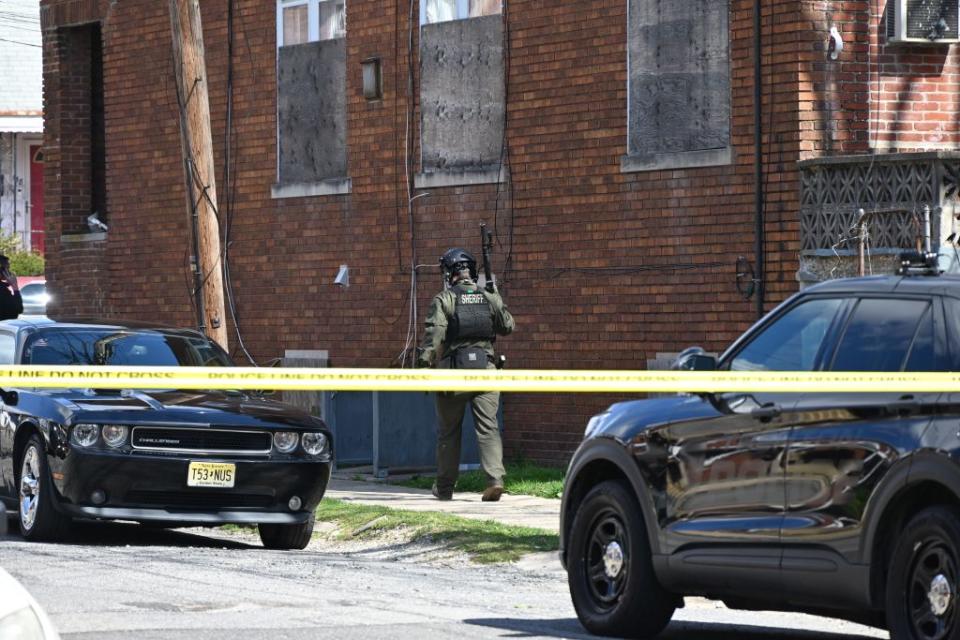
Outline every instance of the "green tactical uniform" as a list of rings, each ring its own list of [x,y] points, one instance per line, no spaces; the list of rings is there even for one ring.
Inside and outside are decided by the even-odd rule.
[[[502,446],[497,417],[500,392],[440,392],[435,395],[439,425],[437,451],[437,474],[436,487],[439,493],[450,495],[458,478],[461,443],[461,425],[466,405],[470,403],[478,440],[481,466],[489,486],[502,486],[504,471],[502,459]],[[457,368],[457,352],[472,349],[475,354],[486,353],[486,362],[470,367],[494,369],[493,335],[486,337],[456,335],[470,331],[458,331],[458,295],[465,294],[467,299],[477,300],[478,293],[485,298],[482,308],[492,316],[485,327],[497,335],[508,335],[514,330],[514,320],[499,294],[480,289],[471,279],[461,279],[456,285],[437,294],[433,299],[426,320],[426,329],[418,360],[420,365],[447,368]]]

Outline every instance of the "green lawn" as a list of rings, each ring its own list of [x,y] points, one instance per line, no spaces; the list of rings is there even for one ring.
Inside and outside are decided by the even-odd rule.
[[[336,522],[338,529],[338,536],[344,539],[355,537],[375,537],[388,530],[403,528],[413,531],[413,540],[429,540],[438,542],[447,547],[467,552],[473,561],[480,563],[511,562],[531,552],[554,551],[558,549],[558,535],[538,529],[499,524],[492,521],[475,520],[434,512],[421,512],[393,509],[386,507],[361,505],[325,498],[317,509],[317,521]]]
[[[506,474],[504,482],[506,492],[519,495],[528,495],[549,498],[561,498],[565,470],[561,468],[539,466],[525,462],[506,463]],[[486,480],[481,470],[461,472],[456,486],[455,491],[481,493],[486,487]],[[405,486],[430,489],[433,483],[434,475],[421,475],[396,483]]]

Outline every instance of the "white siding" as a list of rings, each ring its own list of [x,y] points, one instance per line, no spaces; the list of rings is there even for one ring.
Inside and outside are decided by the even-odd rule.
[[[11,115],[18,113],[35,115],[40,113],[42,106],[42,70],[41,37],[39,17],[39,0],[0,0],[0,115]]]

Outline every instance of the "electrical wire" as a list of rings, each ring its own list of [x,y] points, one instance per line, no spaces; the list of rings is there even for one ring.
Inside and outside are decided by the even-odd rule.
[[[515,232],[515,224],[514,189],[512,159],[510,152],[509,138],[505,138],[505,148],[508,171],[507,175],[509,199],[508,249],[504,264],[503,279],[504,289],[509,285],[510,275],[512,270]],[[509,14],[509,0],[502,0],[503,4],[506,47],[504,57],[505,77],[504,100],[504,134],[507,135],[508,128],[509,88],[510,73],[512,64],[512,50]]]
[[[229,259],[231,223],[236,194],[236,175],[232,171],[234,137],[233,132],[233,101],[234,85],[233,81],[234,69],[234,0],[227,0],[227,67],[226,90],[226,118],[224,140],[224,203],[225,207],[223,215],[224,239],[221,251],[224,285],[228,310],[231,316],[239,347],[249,362],[256,366],[260,366],[245,345],[242,334],[237,310]]]
[[[407,188],[407,202],[410,239],[410,279],[408,317],[408,325],[403,348],[396,359],[402,368],[406,366],[408,358],[414,363],[415,357],[414,345],[416,341],[418,316],[417,287],[417,264],[415,222],[413,202],[415,198],[412,193],[413,183],[410,166],[411,144],[411,133],[414,105],[414,79],[413,58],[414,8],[417,0],[410,0],[408,19],[408,53],[407,104],[404,143],[404,165]]]
[[[709,263],[682,263],[659,265],[644,265],[609,267],[580,267],[558,268],[528,269],[526,273],[543,273],[548,274],[537,281],[549,281],[573,273],[581,275],[600,274],[605,277],[612,276],[632,275],[638,273],[654,272],[687,271],[714,269],[729,269],[729,262],[711,262]]]
[[[4,42],[19,45],[38,48],[42,48],[42,45],[40,45],[9,39],[4,38],[0,38],[0,42]]]
[[[400,136],[398,124],[399,119],[400,97],[400,5],[399,0],[394,5],[395,22],[394,29],[394,114],[393,118],[394,138],[394,157],[400,156]],[[404,267],[402,252],[401,227],[401,195],[400,174],[397,170],[394,188],[395,192],[395,220],[396,234],[395,232],[398,271],[403,273]]]
[[[192,230],[191,237],[192,251],[197,263],[191,262],[191,269],[194,275],[194,285],[191,291],[191,297],[194,301],[194,308],[200,332],[205,334],[206,326],[206,319],[205,306],[202,296],[202,287],[200,282],[199,253],[196,210],[197,202],[194,197],[194,184],[191,165],[193,161],[192,154],[186,134],[186,114],[185,103],[180,84],[183,62],[174,55],[170,58],[173,66],[174,83],[177,106],[177,112],[180,124],[181,144],[182,149],[187,191],[186,195],[190,206],[189,213],[189,222]]]

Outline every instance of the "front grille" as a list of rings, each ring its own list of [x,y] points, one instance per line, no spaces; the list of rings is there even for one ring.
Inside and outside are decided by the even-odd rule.
[[[266,454],[270,452],[272,439],[270,433],[264,432],[223,429],[156,427],[135,427],[132,432],[131,442],[134,449],[174,452],[209,454]]]
[[[133,490],[126,493],[126,502],[132,505],[143,505],[160,506],[177,509],[182,508],[226,509],[231,508],[267,508],[273,505],[275,501],[272,495],[238,494],[227,491],[167,491]]]

